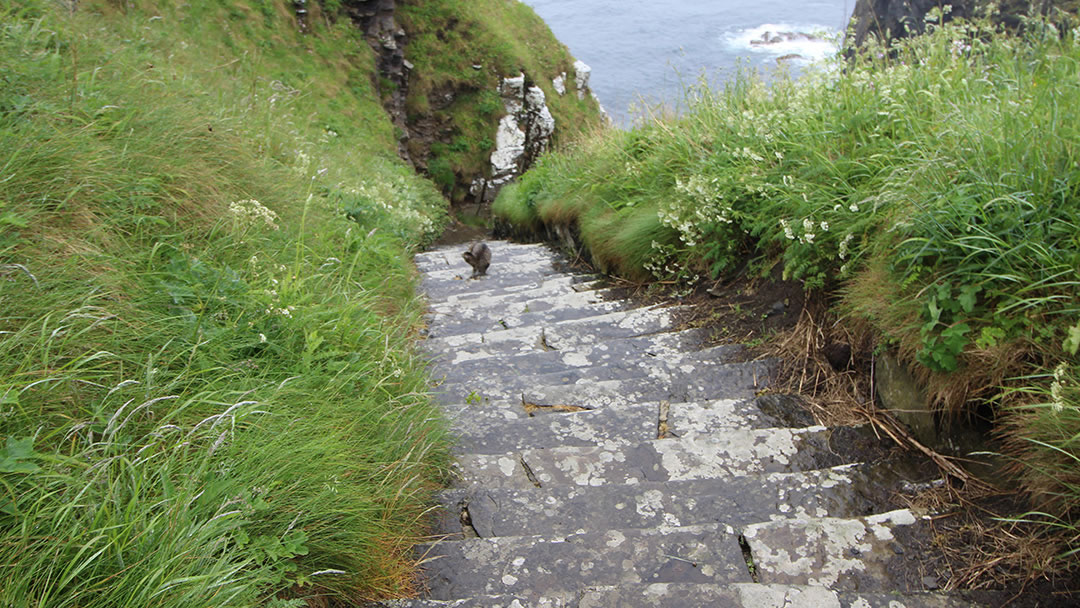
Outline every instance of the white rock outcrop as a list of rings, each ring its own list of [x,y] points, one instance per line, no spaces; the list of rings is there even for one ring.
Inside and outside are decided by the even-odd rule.
[[[565,72],[564,72],[557,76],[553,80],[553,87],[557,94],[561,96],[566,95],[566,80],[567,76]]]
[[[576,89],[579,100],[584,100],[587,92],[589,92],[589,82],[591,75],[591,67],[578,59],[574,64]]]
[[[541,88],[534,86],[527,87],[524,73],[516,77],[504,78],[498,88],[507,114],[500,119],[495,138],[496,147],[490,158],[491,179],[475,181],[469,191],[481,200],[488,202],[493,201],[500,188],[527,169],[547,148],[555,128],[555,121],[546,103],[546,96]]]

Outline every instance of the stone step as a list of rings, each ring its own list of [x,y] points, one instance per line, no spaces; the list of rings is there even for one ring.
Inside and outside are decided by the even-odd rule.
[[[507,263],[513,263],[541,258],[557,259],[561,257],[557,252],[542,244],[518,244],[501,241],[485,241],[491,250],[493,263],[497,260]],[[418,269],[424,273],[445,269],[449,266],[459,266],[464,265],[468,267],[462,255],[469,245],[463,243],[439,248],[417,254],[414,258],[414,262]]]
[[[549,373],[576,367],[589,367],[611,362],[640,359],[647,357],[666,357],[702,350],[702,343],[707,334],[703,329],[686,330],[607,340],[593,344],[587,344],[563,351],[541,350],[520,354],[495,356],[482,353],[478,354],[459,351],[432,356],[430,360],[433,374],[441,372],[446,376],[457,374],[467,374],[481,376],[508,368],[535,374]],[[727,345],[713,348],[726,359],[733,357],[744,350],[740,345]]]
[[[441,507],[433,518],[434,533],[456,538],[476,535],[482,537],[565,534],[580,530],[626,529],[707,524],[726,524],[737,528],[778,517],[857,517],[880,510],[889,498],[875,486],[881,474],[867,464],[853,464],[805,472],[753,475],[724,479],[704,479],[590,487],[566,486],[522,489],[475,487],[444,491],[439,498]]]
[[[804,517],[753,524],[743,527],[743,534],[752,556],[759,582],[766,583],[825,586],[834,589],[855,591],[921,591],[924,587],[924,573],[920,567],[922,552],[913,538],[920,533],[925,539],[930,536],[926,521],[906,509],[853,519]]]
[[[726,399],[700,402],[655,403],[639,403],[575,412],[521,407],[526,417],[508,420],[501,410],[466,404],[444,408],[450,413],[452,427],[456,436],[455,449],[465,453],[502,454],[526,449],[553,446],[589,446],[634,443],[660,438],[661,434],[676,437],[692,433],[710,432],[725,428],[765,428],[776,426],[778,421],[762,413],[751,400]]]
[[[471,268],[440,271],[424,274],[421,279],[420,288],[432,300],[442,300],[451,295],[462,295],[484,290],[505,290],[512,287],[529,286],[536,282],[562,275],[550,262],[537,262],[519,267],[509,267],[505,265],[492,265],[484,275],[471,279]]]
[[[444,601],[427,599],[395,600],[376,604],[386,608],[977,608],[982,605],[968,601],[957,595],[941,593],[871,593],[837,592],[823,587],[748,583],[735,583],[726,585],[683,583],[642,583],[588,588],[573,596],[532,598],[520,595],[483,596]]]
[[[632,337],[663,332],[675,328],[678,309],[674,307],[662,308],[649,307],[611,313],[542,326],[521,327],[496,331],[453,335],[425,340],[424,347],[429,353],[438,354],[454,353],[462,351],[475,354],[505,354],[549,350],[568,350],[582,345],[593,344],[603,340]]]
[[[748,398],[768,385],[774,362],[766,360],[740,363],[727,363],[692,353],[673,357],[673,362],[658,358],[621,362],[586,368],[575,368],[538,375],[530,375],[521,370],[493,370],[488,374],[475,375],[454,373],[442,382],[434,392],[442,403],[460,402],[460,395],[475,392],[491,401],[510,402],[523,400],[542,405],[568,405],[594,409],[604,403],[639,403],[645,401],[684,401],[727,398],[731,399]]]
[[[662,350],[646,350],[624,343],[612,345],[613,340],[578,347],[565,351],[543,351],[526,355],[514,355],[502,357],[466,358],[470,355],[461,356],[466,365],[454,364],[443,366],[445,370],[442,380],[444,384],[470,382],[479,376],[490,380],[492,384],[525,377],[551,385],[572,384],[586,378],[596,381],[638,376],[644,372],[661,379],[674,375],[699,374],[708,367],[726,364],[745,350],[737,345],[723,345],[696,350],[688,349],[682,352]],[[635,337],[652,343],[661,342],[658,338],[669,334],[662,333]]]
[[[527,536],[445,541],[420,547],[430,598],[443,600],[484,595],[514,594],[529,598],[552,597],[572,598],[578,590],[592,586],[644,583],[717,583],[750,582],[750,576],[736,535],[733,531],[717,525],[635,530],[611,530],[555,536]]]
[[[579,319],[632,309],[634,304],[626,300],[604,300],[601,291],[577,292],[511,303],[496,307],[458,308],[451,312],[441,313],[435,306],[427,317],[429,338],[472,333],[483,333],[529,326],[548,326],[563,321]]]
[[[503,286],[478,280],[473,282],[475,288],[437,300],[429,298],[429,306],[442,311],[465,310],[476,309],[480,314],[498,310],[524,302],[554,298],[573,293],[587,293],[606,288],[606,283],[592,275],[558,275],[558,276],[511,286]]]
[[[671,583],[612,586],[585,590],[576,603],[560,605],[575,608],[974,608],[978,606],[955,596],[927,593],[891,593],[883,594],[838,592],[823,587],[750,583],[738,583],[727,585]],[[468,606],[498,606],[504,604],[494,603],[475,603]],[[522,608],[532,605],[521,603]]]
[[[774,428],[770,429],[730,429],[707,435],[692,435],[675,439],[650,440],[639,444],[589,447],[554,447],[502,454],[461,454],[454,466],[464,485],[492,488],[512,488],[578,486],[594,486],[697,479],[724,479],[764,473],[806,471],[846,464],[844,456],[831,450],[829,444],[830,431],[823,427],[809,427],[801,429]]]
[[[604,286],[602,281],[591,279],[591,275],[581,275],[582,281],[572,282],[551,280],[543,282],[537,287],[512,291],[478,293],[472,292],[473,298],[467,300],[458,295],[455,300],[444,302],[434,302],[429,305],[431,315],[440,316],[455,315],[469,319],[481,320],[486,319],[496,320],[507,314],[520,315],[532,312],[542,312],[562,309],[567,310],[580,306],[621,300],[618,289]]]

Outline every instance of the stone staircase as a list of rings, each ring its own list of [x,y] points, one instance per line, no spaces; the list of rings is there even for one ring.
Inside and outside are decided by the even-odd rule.
[[[443,539],[421,546],[427,597],[384,604],[402,607],[513,608],[542,607],[809,607],[900,608],[973,606],[959,597],[932,591],[940,582],[926,568],[919,540],[927,537],[927,518],[907,510],[891,510],[882,499],[894,474],[879,464],[859,463],[850,448],[854,430],[816,427],[802,415],[777,415],[776,396],[762,394],[771,372],[769,361],[735,362],[740,348],[728,346],[703,348],[700,330],[677,331],[674,308],[635,307],[591,276],[565,271],[558,255],[543,246],[493,242],[489,275],[472,281],[459,245],[423,253],[415,258],[430,305],[428,348],[439,385],[436,390],[457,434],[457,484],[442,493],[434,530]]]

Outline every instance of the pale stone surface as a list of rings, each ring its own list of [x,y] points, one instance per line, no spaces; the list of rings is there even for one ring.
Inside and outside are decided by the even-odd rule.
[[[881,479],[895,479],[878,464],[859,464],[845,444],[851,431],[814,426],[796,402],[776,393],[762,394],[773,365],[770,361],[734,362],[738,347],[702,347],[707,330],[679,330],[679,310],[614,301],[595,277],[565,275],[551,249],[493,241],[490,276],[472,281],[458,245],[417,255],[422,289],[430,300],[428,352],[436,385],[432,387],[458,435],[455,487],[440,494],[440,507],[432,511],[434,532],[447,535],[445,542],[421,547],[431,598],[394,604],[402,608],[608,608],[721,606],[735,608],[961,608],[968,605],[945,593],[922,593],[924,572],[909,576],[923,547],[910,543],[924,524],[910,511],[889,511]],[[522,109],[543,98],[523,81],[507,84],[507,90],[522,92]],[[746,559],[753,563],[758,583],[752,582]],[[531,123],[521,120],[518,127],[528,135]]]
[[[470,191],[477,195],[481,195],[489,202],[494,199],[500,188],[522,172],[547,149],[557,124],[547,105],[544,91],[536,86],[526,86],[526,78],[523,73],[515,77],[504,78],[497,88],[506,113],[500,120],[496,133],[495,149],[490,156],[491,178],[480,184],[474,183]]]
[[[565,72],[561,73],[553,79],[553,87],[557,93],[557,94],[561,96],[566,94],[566,78],[567,76]]]
[[[903,559],[896,551],[894,528],[915,525],[918,519],[907,509],[854,519],[822,518],[794,518],[747,526],[743,533],[755,557],[761,582],[789,584],[803,584],[853,590],[883,590],[905,586],[903,580],[896,580],[893,576],[902,576],[902,571],[889,566]]]
[[[573,65],[575,73],[575,82],[578,98],[583,101],[587,92],[590,92],[589,88],[589,84],[592,68],[578,59]]]

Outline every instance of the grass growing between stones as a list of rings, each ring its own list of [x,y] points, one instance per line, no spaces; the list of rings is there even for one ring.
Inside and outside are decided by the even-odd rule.
[[[371,51],[350,27],[315,24],[309,36],[298,34],[289,3],[232,1],[160,6],[150,3],[81,2],[74,14],[59,2],[0,2],[0,466],[0,605],[47,607],[306,605],[409,593],[413,568],[408,547],[422,531],[417,523],[447,462],[444,427],[426,395],[425,367],[411,347],[422,309],[414,297],[410,251],[435,236],[445,219],[445,204],[434,188],[396,161],[392,128],[371,88]]]
[[[749,257],[749,271],[766,278],[773,271],[839,297],[837,310],[870,326],[923,376],[938,407],[956,413],[989,400],[1025,488],[1047,509],[1041,517],[1051,525],[1074,531],[1080,468],[1080,404],[1074,391],[1080,371],[1080,197],[1080,32],[1031,21],[1020,37],[1006,37],[981,24],[931,25],[929,35],[899,43],[893,54],[871,48],[848,64],[795,81],[779,78],[768,85],[752,74],[743,74],[721,92],[700,88],[690,92],[692,109],[685,116],[655,121],[625,132],[605,131],[573,151],[550,155],[496,202],[496,215],[527,226],[577,224],[599,268],[634,279],[673,282],[685,291],[731,278]],[[1079,546],[1074,535],[1059,555],[1067,559]]]

